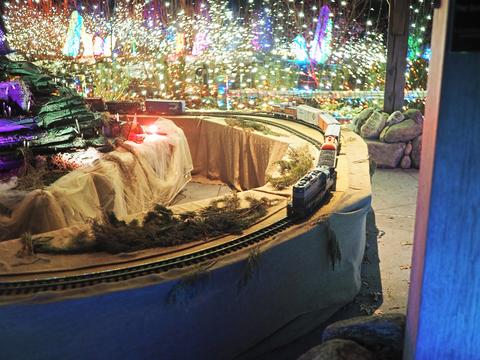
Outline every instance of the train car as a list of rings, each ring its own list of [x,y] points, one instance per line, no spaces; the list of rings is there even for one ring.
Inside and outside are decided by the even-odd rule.
[[[162,114],[171,115],[179,115],[185,112],[185,100],[173,100],[151,99],[147,99],[145,102],[145,109],[147,113],[152,114],[158,115]]]
[[[327,113],[322,111],[319,117],[318,124],[319,127],[325,132],[327,132],[330,127],[332,133],[334,133],[338,130],[337,138],[338,138],[340,131],[340,123],[331,115]]]
[[[317,167],[327,166],[330,169],[335,169],[336,165],[337,157],[337,153],[336,149],[322,149],[320,152],[319,158],[317,163]]]
[[[335,177],[334,172],[326,166],[320,166],[311,171],[303,177],[293,186],[292,193],[292,201],[287,208],[287,212],[288,216],[297,219],[301,219],[307,217],[315,211],[326,199],[330,190],[334,186]]]
[[[341,131],[340,124],[332,124],[328,125],[324,133],[324,143],[321,148],[323,150],[335,150],[339,153],[340,143],[340,135]]]
[[[295,106],[293,106],[293,103],[281,103],[272,106],[272,110],[273,114],[279,116],[291,119],[296,119],[297,115],[297,110]]]
[[[322,111],[318,109],[305,105],[301,105],[296,108],[297,110],[297,119],[303,121],[312,125],[319,126],[319,124],[321,117]]]

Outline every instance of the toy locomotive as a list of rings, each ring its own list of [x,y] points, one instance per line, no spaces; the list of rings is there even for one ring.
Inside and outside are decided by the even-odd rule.
[[[337,157],[340,147],[340,134],[341,130],[340,125],[335,119],[322,113],[321,116],[316,117],[311,114],[307,116],[301,115],[304,120],[308,119],[310,123],[317,122],[315,125],[324,130],[324,143],[321,147],[319,158],[315,168],[302,177],[293,187],[292,192],[292,199],[287,208],[287,213],[289,217],[296,219],[302,219],[307,217],[313,213],[328,197],[330,193],[335,187],[336,175],[336,167]]]

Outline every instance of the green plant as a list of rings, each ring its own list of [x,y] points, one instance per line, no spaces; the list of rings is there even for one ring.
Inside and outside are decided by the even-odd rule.
[[[281,160],[276,163],[280,169],[280,176],[276,177],[269,176],[267,179],[276,189],[283,189],[294,184],[308,172],[313,166],[313,158],[309,150],[308,145],[300,148],[290,148],[287,155],[289,160]]]
[[[266,215],[269,207],[276,202],[265,198],[258,199],[251,197],[245,197],[250,205],[242,208],[239,197],[235,194],[211,202],[207,207],[195,212],[186,212],[179,214],[174,214],[171,209],[158,205],[144,217],[143,222],[135,220],[128,223],[119,219],[112,213],[105,214],[102,220],[93,220],[91,226],[92,240],[90,240],[86,233],[71,240],[70,245],[63,248],[52,247],[49,243],[38,247],[36,251],[48,253],[74,253],[98,251],[102,251],[114,254],[124,252],[131,252],[156,247],[165,247],[183,244],[200,240],[205,240],[227,234],[239,234],[245,229],[251,226],[259,219]]]

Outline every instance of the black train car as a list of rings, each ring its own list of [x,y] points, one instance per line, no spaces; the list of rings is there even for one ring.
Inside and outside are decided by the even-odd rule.
[[[292,201],[287,208],[287,213],[289,217],[300,219],[307,217],[315,211],[325,200],[330,190],[333,186],[335,178],[334,173],[328,166],[322,166],[314,169],[304,176],[293,186],[292,193]]]

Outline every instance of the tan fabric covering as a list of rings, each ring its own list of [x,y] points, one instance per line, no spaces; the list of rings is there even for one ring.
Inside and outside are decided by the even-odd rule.
[[[160,257],[182,250],[186,250],[193,247],[209,246],[213,244],[227,242],[237,237],[237,235],[227,235],[216,239],[212,239],[208,242],[198,241],[174,247],[149,249],[127,254],[109,254],[105,253],[66,255],[35,254],[35,256],[21,257],[15,256],[22,247],[21,239],[0,242],[0,282],[3,275],[16,275],[21,276],[35,273],[37,277],[44,272],[50,274],[68,271],[73,272],[91,268],[98,270],[105,266],[105,269],[112,267],[131,266],[135,263]],[[265,194],[252,190],[238,194],[242,206],[247,206],[248,202],[244,199],[248,196],[256,198],[266,197],[274,201],[274,205],[268,209],[268,214],[243,233],[247,234],[258,230],[273,223],[286,215],[287,198]],[[52,244],[57,247],[61,247],[71,241],[72,236],[84,230],[89,230],[87,225],[72,226],[42,234],[41,237],[53,237]],[[206,199],[170,207],[175,214],[190,211],[195,211],[207,206],[214,199]],[[127,221],[135,219],[142,219],[146,213],[140,213],[126,217]]]
[[[289,146],[288,138],[276,138],[272,136],[267,136],[257,132],[251,132],[225,125],[224,120],[220,119],[204,117],[205,118],[180,118],[175,120],[176,124],[184,130],[189,141],[194,167],[193,175],[199,175],[209,179],[218,179],[240,191],[261,186],[266,183],[266,175],[273,164],[283,158]]]
[[[90,167],[74,171],[64,176],[43,190],[36,190],[29,193],[13,208],[12,216],[0,216],[0,240],[15,238],[26,232],[36,234],[85,223],[89,218],[99,218],[103,211],[114,211],[118,218],[124,218],[128,215],[141,212],[151,208],[154,203],[169,204],[190,179],[190,173],[193,168],[187,140],[182,130],[169,120],[164,119],[156,123],[160,132],[167,135],[150,137],[142,144],[127,142],[123,146],[99,159]]]

